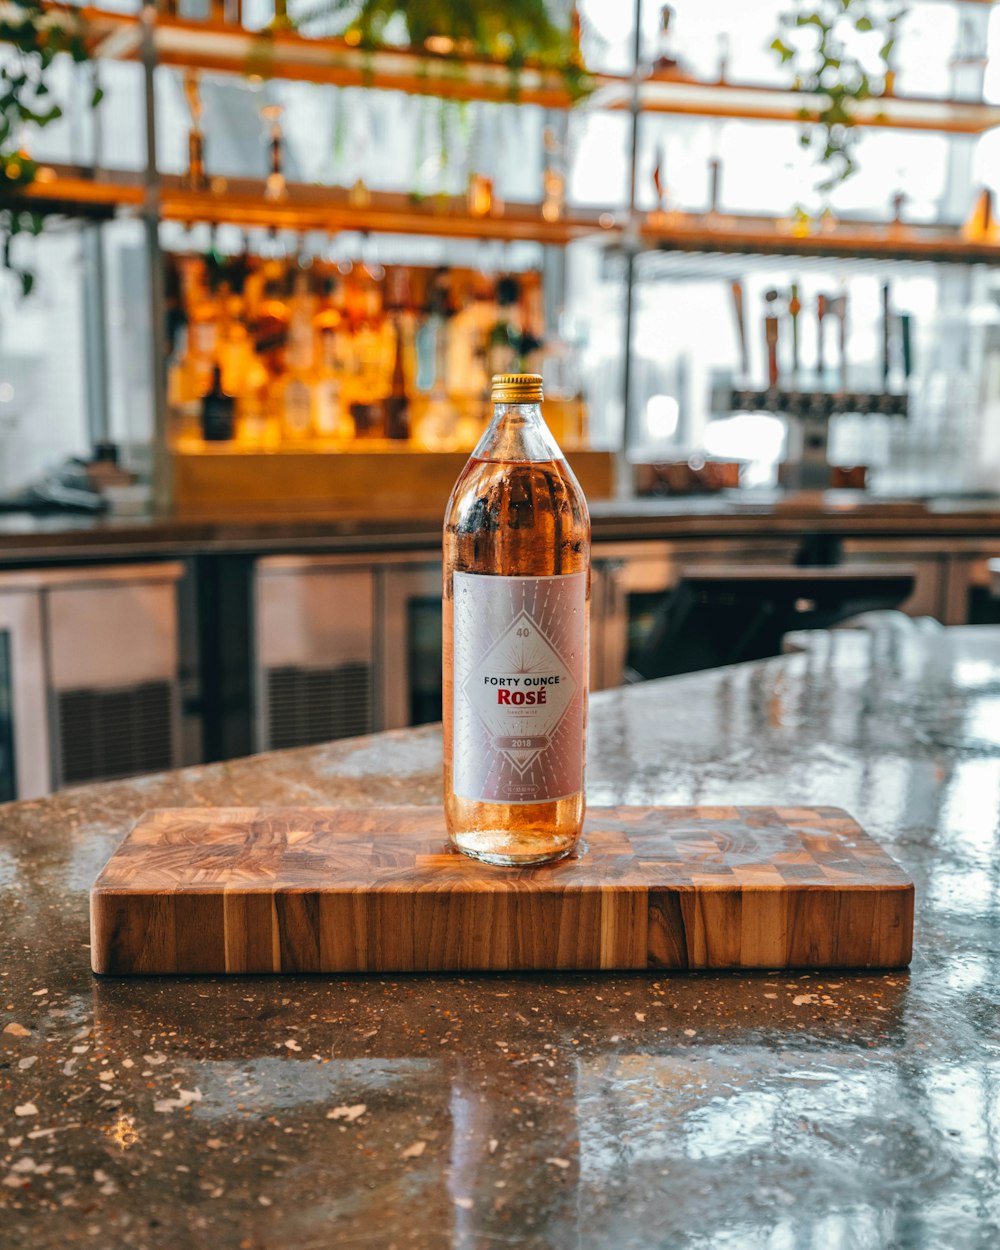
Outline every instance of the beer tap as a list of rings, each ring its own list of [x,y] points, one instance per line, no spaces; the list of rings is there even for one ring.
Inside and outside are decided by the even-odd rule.
[[[848,386],[846,345],[847,341],[847,313],[848,301],[846,291],[830,301],[830,310],[837,319],[838,325],[840,390],[846,392]]]
[[[901,344],[903,364],[904,381],[908,382],[912,375],[913,367],[912,340],[911,334],[912,326],[912,315],[904,312],[900,317]]]
[[[665,208],[666,191],[664,177],[665,154],[662,147],[657,149],[655,163],[652,175],[652,179],[656,197],[656,216],[662,216]]]
[[[730,284],[740,349],[741,375],[745,386],[749,377],[750,369],[745,317],[744,289],[741,280],[735,280]]]
[[[800,346],[799,341],[799,317],[802,307],[799,295],[799,288],[797,283],[792,283],[788,305],[788,312],[791,323],[792,363],[791,369],[793,386],[797,386],[798,382]]]
[[[764,296],[766,309],[765,324],[765,339],[767,351],[768,369],[768,381],[770,389],[777,389],[779,382],[779,359],[778,355],[779,333],[779,320],[775,306],[779,296],[778,291],[773,289],[767,291]]]
[[[825,368],[825,319],[828,309],[828,300],[825,294],[819,293],[817,297],[816,313],[817,317],[817,375],[820,386],[824,384]]]

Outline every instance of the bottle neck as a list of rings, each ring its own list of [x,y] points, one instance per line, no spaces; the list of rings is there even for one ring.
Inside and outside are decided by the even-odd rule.
[[[492,419],[473,452],[474,457],[482,460],[544,462],[563,459],[563,453],[544,421],[539,403],[498,403],[494,405]]]

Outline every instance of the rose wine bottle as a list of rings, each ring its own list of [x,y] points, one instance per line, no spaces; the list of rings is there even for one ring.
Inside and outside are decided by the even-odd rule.
[[[446,818],[451,845],[469,856],[499,865],[536,864],[563,857],[575,848],[584,818],[584,768],[589,652],[590,522],[584,494],[541,415],[542,379],[538,374],[500,374],[492,379],[493,418],[454,487],[446,512],[443,547],[443,679],[444,793]]]

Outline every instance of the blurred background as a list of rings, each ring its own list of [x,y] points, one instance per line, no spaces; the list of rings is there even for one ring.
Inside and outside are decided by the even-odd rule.
[[[547,418],[592,501],[595,524],[593,681],[598,687],[741,658],[778,646],[788,627],[889,607],[951,623],[996,619],[988,560],[1000,553],[1000,245],[993,207],[1000,171],[1000,25],[993,4],[971,0],[676,0],[521,0],[508,4],[375,5],[368,0],[179,0],[78,9],[25,0],[5,6],[0,32],[0,244],[0,640],[0,759],[6,749],[6,794],[435,719],[441,713],[437,530],[448,490],[487,421],[489,375],[515,368],[544,374]],[[729,636],[737,564],[758,567],[738,617],[781,621],[768,635]],[[794,569],[825,568],[830,600]]]

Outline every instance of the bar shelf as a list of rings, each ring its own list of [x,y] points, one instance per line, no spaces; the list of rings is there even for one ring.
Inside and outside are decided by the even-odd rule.
[[[638,84],[638,106],[641,113],[741,120],[762,120],[803,123],[817,120],[822,98],[812,93],[760,85],[729,83],[710,83],[681,76],[650,76]],[[978,135],[1000,124],[1000,106],[977,101],[964,101],[891,95],[873,98],[854,106],[857,126],[956,134]],[[589,99],[587,107],[617,111],[630,108],[631,85],[625,81],[604,82]]]
[[[387,233],[455,238],[534,242],[560,246],[586,236],[620,234],[620,227],[612,212],[576,210],[551,222],[545,219],[538,204],[507,203],[502,215],[478,216],[469,214],[464,196],[429,197],[421,202],[401,193],[369,192],[366,204],[352,204],[348,189],[289,183],[287,200],[267,201],[262,180],[230,179],[224,194],[183,189],[178,178],[162,177],[160,212],[163,219],[187,223],[229,224],[250,228]]]
[[[575,209],[555,220],[546,220],[538,204],[508,203],[502,215],[480,216],[469,214],[464,196],[430,197],[420,202],[405,194],[370,192],[366,204],[352,204],[347,188],[288,183],[288,197],[277,201],[265,198],[263,180],[229,179],[223,192],[197,191],[186,188],[178,175],[160,175],[158,201],[160,219],[188,224],[228,224],[246,228],[285,229],[300,231],[387,233],[455,238],[535,242],[548,245],[562,245],[587,236],[621,235],[621,223],[611,211]],[[118,209],[139,210],[146,194],[139,175],[119,174],[89,178],[84,170],[74,167],[47,167],[23,195],[25,207],[43,208],[68,216],[109,217]]]
[[[967,240],[955,227],[850,221],[842,221],[830,229],[808,234],[794,233],[786,218],[721,214],[696,214],[675,212],[664,214],[662,223],[655,220],[656,214],[648,214],[640,228],[642,250],[708,253],[916,261],[958,264],[1000,264],[1000,244]]]
[[[362,49],[342,38],[305,36],[293,30],[252,30],[226,23],[193,21],[157,14],[152,37],[159,65],[348,87],[365,87],[459,100],[534,104],[550,109],[569,109],[574,102],[559,72],[528,65],[514,72],[502,62],[470,60],[409,48]],[[141,57],[142,31],[140,18],[85,7],[78,12],[86,25],[91,49],[97,56],[134,61]],[[595,75],[591,81],[610,83],[615,80]]]
[[[501,61],[469,60],[408,48],[361,49],[342,38],[305,36],[292,29],[254,31],[226,23],[193,21],[157,14],[152,37],[159,65],[340,86],[364,87],[451,99],[534,104],[550,109],[569,109],[575,104],[557,71],[527,66],[515,73]],[[673,74],[647,76],[638,85],[638,108],[644,113],[793,122],[814,121],[821,105],[818,95],[766,85],[723,82],[713,83]],[[890,95],[872,99],[856,106],[857,125],[976,136],[1000,124],[1000,106],[981,102]],[[136,60],[141,56],[142,24],[138,17],[90,8],[79,9],[94,54],[108,59]],[[617,111],[631,108],[632,81],[624,76],[594,74],[587,76],[595,92],[585,101],[588,109]]]
[[[199,223],[301,231],[387,233],[452,238],[534,242],[556,246],[591,237],[620,247],[625,235],[623,216],[610,211],[574,209],[556,221],[545,221],[539,205],[508,203],[502,216],[469,215],[463,197],[431,197],[421,203],[404,194],[372,192],[367,206],[352,204],[346,188],[289,183],[287,200],[267,201],[262,180],[230,179],[223,192],[191,191],[177,175],[160,175],[159,208],[161,219],[192,225]],[[638,234],[642,250],[649,251],[935,262],[953,264],[1000,264],[1000,244],[969,241],[952,227],[845,221],[828,231],[804,235],[793,233],[786,219],[775,217],[674,213],[659,225],[647,215]],[[36,207],[68,216],[100,218],[141,210],[146,194],[139,175],[101,173],[100,179],[75,166],[44,167],[40,178],[24,193],[25,208]]]

